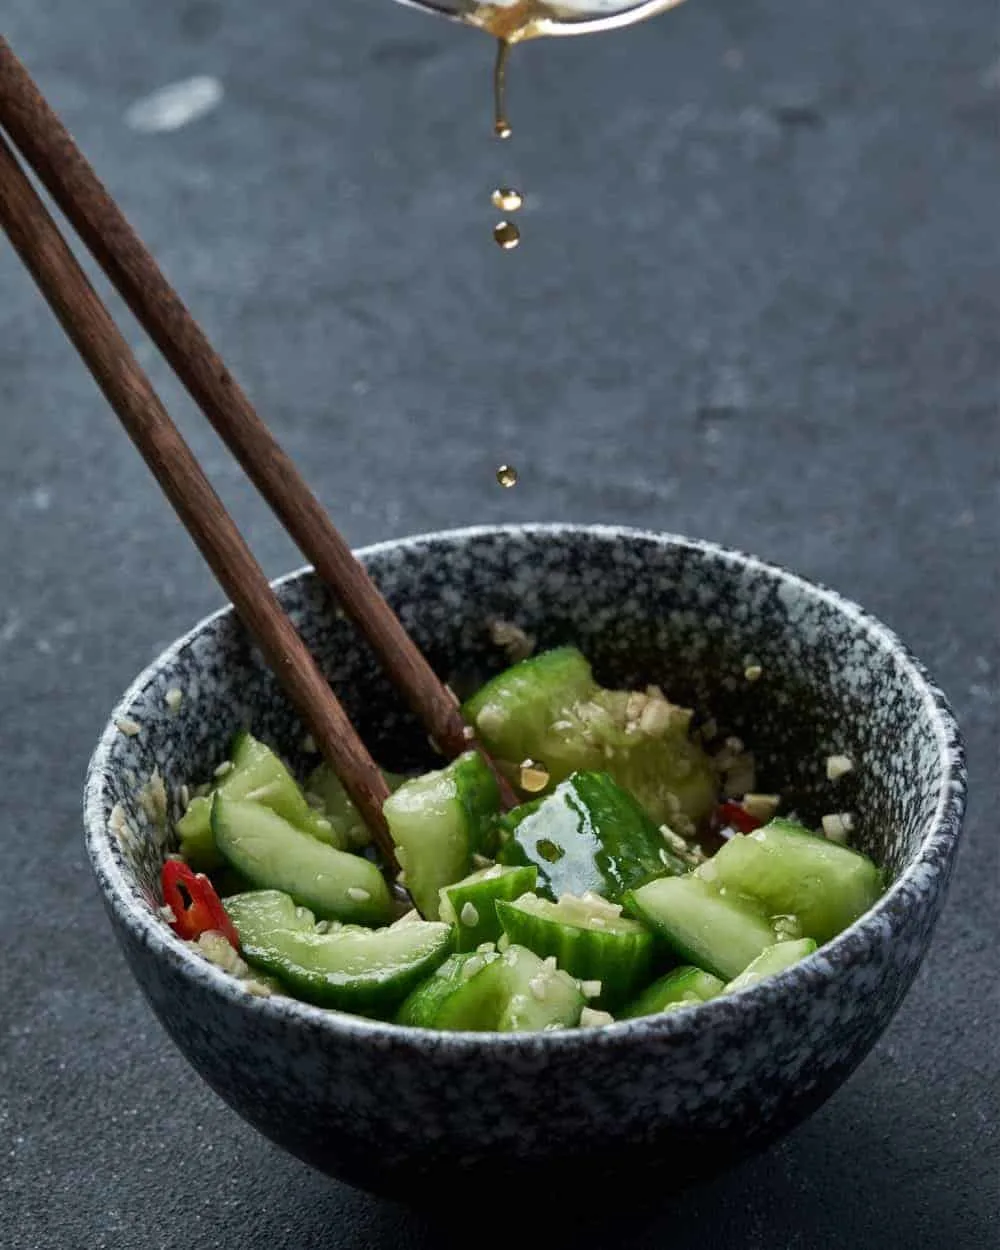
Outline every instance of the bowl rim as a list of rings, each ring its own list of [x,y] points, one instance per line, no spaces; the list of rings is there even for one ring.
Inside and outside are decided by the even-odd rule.
[[[805,959],[760,983],[681,1011],[617,1021],[600,1029],[581,1028],[510,1034],[424,1029],[366,1018],[312,1005],[286,995],[259,996],[184,943],[141,900],[132,886],[104,814],[106,778],[110,775],[110,758],[119,734],[116,723],[178,654],[217,620],[235,615],[231,603],[209,613],[157,655],[128,686],[115,705],[89,762],[84,793],[85,845],[104,901],[140,944],[240,1008],[258,1012],[308,1029],[371,1041],[470,1053],[486,1050],[573,1050],[581,1046],[629,1044],[652,1033],[664,1038],[684,1032],[696,1011],[705,1028],[733,1004],[767,1007],[835,976],[837,968],[883,935],[888,912],[914,905],[933,880],[949,873],[963,823],[967,783],[963,737],[945,695],[898,635],[859,605],[833,589],[739,549],[670,532],[621,525],[550,522],[463,526],[383,540],[354,550],[363,561],[400,549],[414,551],[441,541],[458,544],[489,536],[545,538],[584,534],[606,539],[684,549],[732,568],[755,571],[827,605],[897,657],[903,672],[917,691],[937,741],[940,780],[936,806],[912,859],[871,909]],[[307,563],[271,581],[275,589],[317,574]]]

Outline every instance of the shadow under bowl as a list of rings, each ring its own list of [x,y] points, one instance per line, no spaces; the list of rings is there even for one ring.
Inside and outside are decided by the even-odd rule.
[[[438,673],[462,691],[502,668],[506,658],[491,641],[489,622],[513,620],[544,646],[576,642],[606,684],[633,686],[653,682],[746,741],[756,755],[759,790],[776,792],[809,823],[834,810],[856,814],[856,843],[886,869],[891,886],[873,909],[812,956],[767,982],[688,1011],[590,1030],[520,1035],[449,1034],[407,1029],[319,1009],[282,996],[259,999],[178,940],[159,916],[159,868],[172,843],[182,784],[209,779],[237,728],[251,727],[302,772],[310,765],[298,719],[230,609],[209,617],[166,651],[134,682],[116,709],[91,761],[85,805],[86,842],[106,908],[135,977],[170,1036],[205,1080],[253,1126],[302,1159],[349,1184],[412,1201],[433,1201],[510,1178],[540,1194],[654,1180],[659,1193],[703,1177],[774,1140],[822,1104],[858,1065],[889,1022],[916,974],[944,900],[962,823],[965,783],[962,742],[949,707],[915,660],[884,626],[838,595],[746,555],[674,536],[609,527],[529,526],[461,530],[381,543],[358,554]],[[278,594],[376,757],[389,768],[434,765],[425,737],[314,573],[302,570],[279,582]],[[836,783],[826,780],[825,759],[833,753],[850,755],[856,768]],[[115,728],[124,717],[142,727],[132,737]],[[751,661],[763,670],[755,683],[743,675]],[[182,691],[180,706],[168,707],[167,691]]]

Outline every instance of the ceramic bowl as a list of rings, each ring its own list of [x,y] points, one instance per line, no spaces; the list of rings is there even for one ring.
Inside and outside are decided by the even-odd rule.
[[[440,675],[464,688],[505,666],[488,626],[497,617],[518,623],[544,647],[574,641],[606,684],[659,683],[672,698],[709,714],[753,748],[760,790],[777,792],[809,822],[841,810],[856,813],[856,843],[886,869],[892,885],[873,909],[812,956],[763,984],[692,1010],[590,1030],[521,1035],[448,1034],[402,1028],[319,1009],[282,996],[256,997],[176,938],[158,914],[158,871],[172,839],[182,785],[210,778],[236,728],[250,726],[301,770],[309,766],[300,724],[231,610],[206,618],[139,675],[115,710],[92,759],[86,790],[86,839],[100,891],[132,972],[170,1036],[213,1089],[263,1134],[332,1176],[377,1192],[416,1199],[455,1192],[456,1178],[527,1181],[533,1186],[602,1184],[654,1168],[660,1190],[685,1183],[766,1145],[821,1105],[861,1062],[898,1008],[923,958],[945,896],[963,816],[965,781],[961,738],[945,699],[890,630],[838,595],[744,554],[673,536],[609,527],[530,526],[468,529],[386,542],[358,553]],[[390,767],[433,764],[427,741],[312,571],[301,571],[278,582],[278,594],[375,755]],[[856,768],[837,782],[827,781],[825,761],[833,753],[851,756]],[[755,682],[744,676],[750,662],[763,670]]]

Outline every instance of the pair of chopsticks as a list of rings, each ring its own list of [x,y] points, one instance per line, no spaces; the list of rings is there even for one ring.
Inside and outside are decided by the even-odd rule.
[[[379,770],[269,584],[263,572],[15,156],[12,144],[38,177],[179,378],[317,572],[332,589],[442,753],[452,758],[475,744],[451,692],[440,681],[235,380],[10,47],[0,35],[0,224],[166,495],[328,761],[358,807],[390,869],[397,865],[381,806],[389,791]],[[507,782],[498,775],[505,806],[517,801]]]

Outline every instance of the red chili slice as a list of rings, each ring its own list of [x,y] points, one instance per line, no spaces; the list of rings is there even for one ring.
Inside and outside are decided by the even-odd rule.
[[[722,828],[730,827],[740,833],[747,834],[761,827],[764,822],[756,818],[739,803],[728,801],[719,805],[716,815],[718,825]]]
[[[178,935],[187,940],[195,940],[201,934],[208,931],[219,931],[238,952],[240,947],[238,934],[210,880],[203,874],[197,874],[185,863],[179,860],[167,860],[162,867],[161,882],[165,904],[175,913],[171,926]]]

